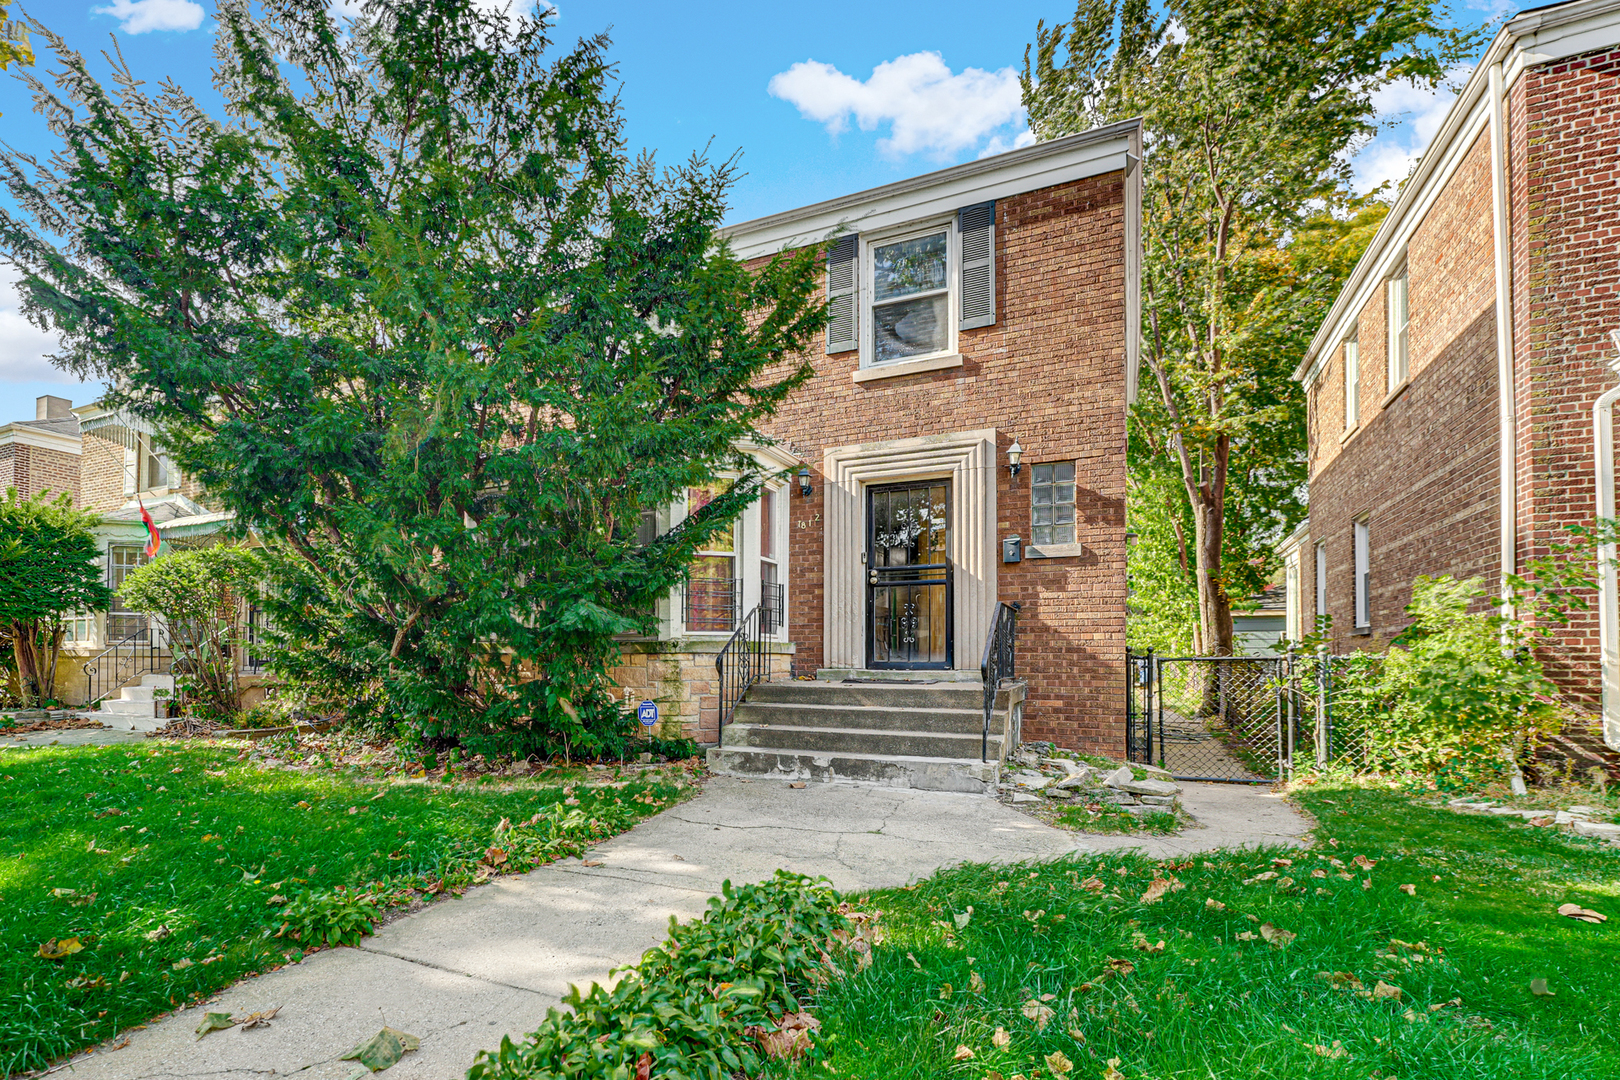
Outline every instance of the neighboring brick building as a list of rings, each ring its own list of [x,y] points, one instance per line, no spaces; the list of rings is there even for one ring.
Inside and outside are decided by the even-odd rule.
[[[1594,511],[1593,401],[1616,382],[1608,331],[1620,326],[1620,0],[1577,0],[1526,12],[1504,24],[1343,290],[1295,375],[1307,388],[1310,407],[1310,520],[1285,543],[1295,634],[1315,615],[1330,615],[1333,648],[1384,648],[1406,624],[1412,580],[1420,574],[1483,578],[1490,591],[1548,547],[1567,523],[1592,522]],[[1596,612],[1578,616],[1547,656],[1549,670],[1576,702],[1596,708],[1601,694]],[[1609,742],[1620,748],[1620,722],[1610,722]]]
[[[756,262],[791,249],[830,243],[826,284],[834,318],[824,344],[807,357],[816,372],[765,427],[794,480],[745,518],[735,550],[743,611],[770,593],[771,580],[785,585],[785,621],[772,636],[798,675],[827,679],[976,678],[998,601],[1021,603],[1016,664],[1029,689],[1022,716],[1024,736],[1110,753],[1122,753],[1125,631],[1125,419],[1135,380],[1139,181],[1128,165],[1139,155],[1139,127],[1131,122],[1059,139],[723,230],[739,256]],[[686,677],[687,701],[672,702],[690,733],[711,742],[719,735],[714,695],[692,692],[715,671],[703,639],[726,640],[729,622],[698,633],[675,617],[648,651],[664,653],[646,676],[619,673],[631,693]],[[1022,456],[1016,475],[1008,466],[1015,443]]]
[[[42,396],[36,399],[36,416],[34,420],[16,421],[0,426],[0,491],[13,487],[25,498],[45,492],[70,494],[77,505],[80,495],[80,465],[81,443],[78,420],[71,411],[71,401],[53,396]]]

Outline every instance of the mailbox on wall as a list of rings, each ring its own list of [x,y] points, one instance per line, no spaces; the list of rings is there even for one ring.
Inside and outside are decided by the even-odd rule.
[[[1010,536],[1003,539],[1002,559],[1004,563],[1019,563],[1022,558],[1022,542],[1019,536]]]

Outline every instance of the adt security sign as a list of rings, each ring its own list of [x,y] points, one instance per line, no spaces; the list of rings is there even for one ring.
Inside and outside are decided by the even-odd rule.
[[[638,718],[643,725],[650,727],[656,724],[659,717],[658,708],[655,702],[651,700],[643,700],[639,705],[637,711]]]

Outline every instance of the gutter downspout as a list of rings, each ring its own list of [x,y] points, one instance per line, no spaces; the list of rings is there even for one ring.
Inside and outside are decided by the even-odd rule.
[[[1513,598],[1507,579],[1516,572],[1516,454],[1512,282],[1504,75],[1501,61],[1492,64],[1489,73],[1489,119],[1495,267],[1495,304],[1499,397],[1499,542],[1501,615],[1513,617]]]
[[[1612,543],[1601,543],[1598,548],[1598,612],[1600,628],[1601,672],[1601,703],[1604,741],[1611,749],[1620,749],[1620,597],[1617,593],[1615,558],[1616,546]],[[1594,430],[1596,512],[1599,522],[1614,518],[1616,512],[1613,426],[1613,406],[1620,397],[1620,384],[1599,395],[1593,406]],[[1620,330],[1610,331],[1616,347],[1620,351]],[[1620,356],[1610,362],[1610,368],[1620,375]]]

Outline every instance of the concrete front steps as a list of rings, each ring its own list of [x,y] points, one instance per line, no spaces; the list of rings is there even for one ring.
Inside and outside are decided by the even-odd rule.
[[[761,683],[750,688],[723,732],[720,746],[708,750],[708,765],[712,771],[733,775],[822,782],[843,780],[917,789],[981,793],[995,791],[1005,754],[1016,744],[1025,684],[1010,683],[999,691],[988,743],[988,761],[980,761],[983,742],[983,684],[964,680],[959,672],[946,672],[939,681],[926,680],[920,672],[837,672],[823,672],[817,680]]]
[[[139,684],[122,686],[119,698],[104,699],[96,716],[106,725],[116,729],[146,732],[154,731],[168,722],[159,718],[156,691],[165,689],[171,697],[174,690],[174,677],[166,674],[149,674],[141,676]]]

